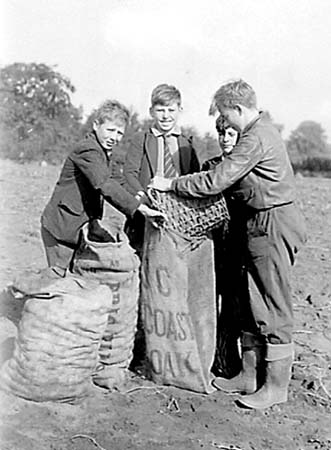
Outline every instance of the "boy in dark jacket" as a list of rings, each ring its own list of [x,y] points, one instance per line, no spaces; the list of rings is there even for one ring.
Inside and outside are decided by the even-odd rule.
[[[242,232],[243,226],[237,205],[231,199],[227,190],[223,192],[226,201],[230,217],[227,232],[222,229],[213,230],[216,283],[216,292],[220,311],[217,324],[217,342],[213,373],[219,376],[231,377],[237,374],[241,366],[240,356],[238,350],[238,338],[241,334],[240,309],[244,302],[240,301],[241,295],[247,295],[247,275],[243,265],[242,250]],[[204,162],[202,166],[203,171],[211,170],[227,157],[232,151],[239,139],[239,133],[219,114],[215,123],[220,149],[220,154]]]
[[[106,231],[97,226],[97,220],[102,218],[104,199],[128,216],[133,217],[136,213],[153,218],[161,215],[156,211],[151,209],[126,191],[116,180],[112,179],[110,168],[112,149],[122,140],[129,118],[129,113],[126,107],[115,100],[107,100],[95,111],[93,129],[82,141],[78,142],[75,148],[66,159],[59,178],[52,195],[42,214],[41,221],[41,233],[51,274],[63,277],[70,268],[75,251],[79,244],[80,231],[83,225],[90,221],[98,238],[110,239],[110,237]]]
[[[178,121],[181,110],[181,94],[176,87],[166,84],[160,84],[152,91],[151,100],[150,114],[153,119],[153,124],[147,132],[139,132],[133,137],[130,149],[127,154],[123,172],[123,186],[138,199],[143,202],[148,203],[146,192],[151,179],[156,175],[163,176],[167,178],[193,173],[199,170],[198,157],[190,139],[183,135],[178,125]],[[134,247],[141,252],[144,229],[144,219],[136,217],[127,221],[126,230]]]
[[[244,258],[249,277],[248,314],[243,324],[242,333],[242,369],[239,375],[229,380],[219,377],[213,382],[217,388],[230,393],[241,393],[240,402],[250,408],[261,409],[287,401],[287,392],[290,379],[293,359],[293,313],[290,289],[290,268],[294,263],[296,255],[306,238],[303,219],[295,204],[295,190],[293,173],[285,146],[278,131],[271,122],[267,114],[260,112],[257,108],[255,91],[245,82],[241,80],[222,85],[214,96],[213,105],[228,122],[240,132],[239,141],[230,154],[212,170],[170,180],[156,178],[153,183],[153,187],[162,190],[173,190],[179,195],[199,198],[217,194],[227,189],[233,201],[237,202],[245,228],[245,239]]]

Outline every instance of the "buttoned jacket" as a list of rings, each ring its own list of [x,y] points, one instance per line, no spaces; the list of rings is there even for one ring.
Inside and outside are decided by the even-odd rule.
[[[103,198],[129,217],[133,215],[139,205],[138,201],[121,186],[118,181],[112,179],[110,167],[110,160],[106,153],[99,143],[93,132],[76,145],[75,149],[70,153],[65,162],[50,200],[44,209],[41,219],[42,225],[56,238],[68,243],[77,244],[81,227],[91,218],[101,218],[103,211]]]
[[[150,129],[146,132],[139,132],[133,137],[131,145],[127,153],[123,171],[123,185],[128,191],[134,194],[140,191],[145,191],[151,180],[154,176],[157,168],[158,152],[158,142],[156,137]],[[200,167],[197,155],[190,139],[181,134],[178,137],[179,166],[181,175],[192,173],[199,171]]]

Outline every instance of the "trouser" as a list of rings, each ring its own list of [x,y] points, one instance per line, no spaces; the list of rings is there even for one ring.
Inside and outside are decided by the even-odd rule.
[[[41,226],[41,235],[45,250],[48,266],[54,268],[61,273],[59,275],[64,275],[67,270],[70,270],[74,255],[78,245],[71,244],[57,239],[43,226]]]
[[[249,280],[249,293],[248,300],[253,319],[247,321],[242,330],[265,336],[267,342],[274,344],[283,344],[292,342],[293,320],[293,314],[290,281],[291,266],[294,264],[297,253],[306,240],[306,234],[302,215],[294,204],[285,205],[262,211],[256,211],[248,216],[247,225],[247,239],[245,257]]]
[[[226,233],[221,229],[216,229],[213,233],[215,255],[216,287],[217,298],[221,300],[220,305],[218,305],[219,311],[217,326],[217,340],[215,360],[213,370],[217,373],[230,378],[238,373],[241,367],[241,361],[238,349],[238,339],[241,335],[243,326],[252,323],[251,313],[248,298],[248,290],[247,271],[245,266],[244,253],[246,246],[246,224],[242,216],[242,208],[239,208],[231,199],[227,199],[227,203],[230,215],[230,222]]]

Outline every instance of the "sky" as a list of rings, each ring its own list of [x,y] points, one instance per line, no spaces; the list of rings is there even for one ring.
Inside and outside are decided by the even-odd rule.
[[[77,90],[71,99],[76,106],[82,106],[86,116],[106,98],[118,99],[138,113],[141,119],[148,117],[151,90],[157,85],[164,82],[175,85],[182,92],[183,106],[181,124],[193,126],[201,133],[214,132],[214,118],[207,115],[211,98],[220,85],[230,80],[242,78],[253,86],[257,94],[259,108],[268,110],[276,122],[284,125],[284,138],[304,120],[312,120],[321,124],[331,143],[331,0],[52,0],[1,0],[0,66],[18,62],[35,62],[55,66],[57,71],[69,78]]]

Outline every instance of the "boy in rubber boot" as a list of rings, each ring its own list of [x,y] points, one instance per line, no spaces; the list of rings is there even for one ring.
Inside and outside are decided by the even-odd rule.
[[[263,409],[277,404],[286,402],[288,398],[288,387],[291,377],[291,371],[294,355],[294,347],[292,342],[288,344],[266,344],[265,369],[265,377],[262,387],[254,393],[246,395],[242,395],[239,399],[240,404],[253,409]]]
[[[240,375],[231,380],[217,378],[214,383],[217,388],[230,392],[245,392],[238,401],[247,407],[261,409],[286,401],[293,357],[293,345],[292,341],[293,319],[292,301],[290,289],[290,275],[297,253],[306,240],[304,220],[296,204],[295,185],[294,175],[284,143],[278,130],[273,124],[269,114],[258,109],[255,92],[249,84],[241,79],[221,86],[214,96],[210,111],[214,113],[219,112],[231,126],[239,131],[240,136],[230,155],[211,170],[169,180],[155,176],[151,186],[162,191],[173,191],[179,196],[201,198],[225,191],[237,205],[243,225],[244,235],[244,263],[248,273],[248,294],[241,299],[240,311],[245,311],[240,319],[243,333],[242,363],[243,367]],[[248,333],[252,334],[261,345],[246,346],[245,341]]]

